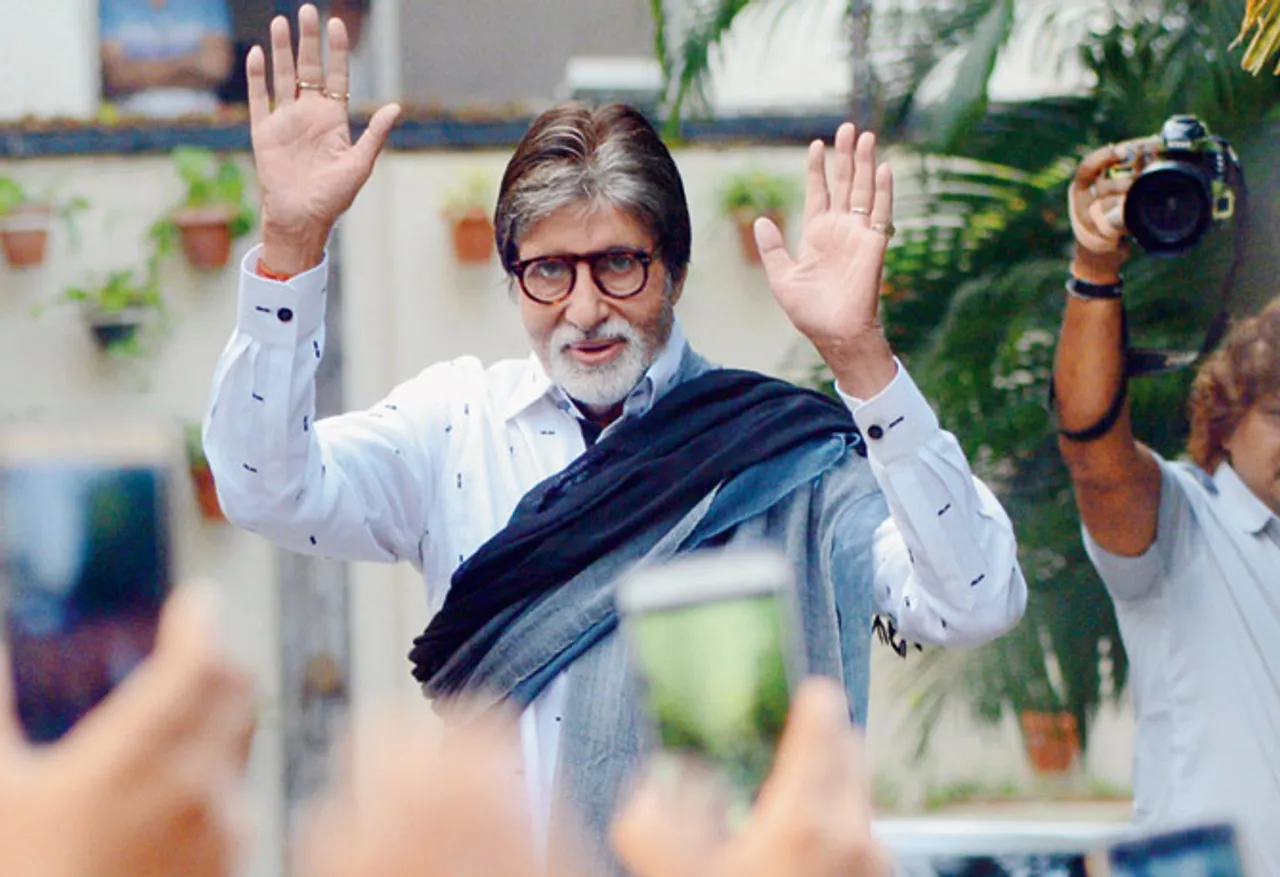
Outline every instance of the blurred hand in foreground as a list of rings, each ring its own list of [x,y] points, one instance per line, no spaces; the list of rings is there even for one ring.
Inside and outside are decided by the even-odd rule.
[[[216,637],[211,592],[193,585],[176,591],[164,609],[152,655],[57,743],[37,747],[29,744],[13,712],[9,666],[0,652],[0,874],[10,877],[220,877],[232,873],[247,829],[243,769],[254,726],[255,704],[250,678],[230,664]]]
[[[613,840],[621,859],[639,877],[766,877],[801,875],[812,877],[887,877],[891,872],[889,856],[871,835],[871,801],[859,735],[849,722],[846,697],[836,682],[823,678],[811,678],[801,686],[794,701],[775,764],[744,827],[731,834],[726,828],[726,801],[713,778],[696,769],[651,772],[614,823]]]

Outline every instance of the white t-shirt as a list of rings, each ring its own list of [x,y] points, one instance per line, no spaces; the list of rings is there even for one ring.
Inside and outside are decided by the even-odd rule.
[[[1144,555],[1123,558],[1105,551],[1085,532],[1086,549],[1112,595],[1130,664],[1130,682],[1138,723],[1134,757],[1134,821],[1139,827],[1150,828],[1228,819],[1236,824],[1259,875],[1280,875],[1280,522],[1224,462],[1211,477],[1192,465],[1158,459],[1162,475],[1157,538]]]

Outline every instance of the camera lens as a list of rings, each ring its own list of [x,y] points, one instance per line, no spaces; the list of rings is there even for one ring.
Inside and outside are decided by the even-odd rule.
[[[1126,227],[1135,240],[1148,252],[1158,255],[1175,255],[1186,251],[1196,244],[1208,229],[1212,218],[1209,179],[1194,165],[1178,161],[1165,161],[1150,166],[1135,179],[1125,199],[1124,215]]]

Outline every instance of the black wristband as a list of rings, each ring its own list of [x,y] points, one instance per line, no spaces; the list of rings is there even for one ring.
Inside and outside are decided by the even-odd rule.
[[[1112,299],[1120,299],[1124,281],[1118,280],[1112,284],[1097,284],[1086,282],[1071,275],[1066,282],[1066,289],[1069,294],[1077,298],[1085,300]]]

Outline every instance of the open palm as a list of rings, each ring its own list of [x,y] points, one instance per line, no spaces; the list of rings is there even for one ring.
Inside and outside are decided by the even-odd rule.
[[[252,142],[262,202],[264,227],[311,240],[324,240],[338,216],[348,208],[367,179],[400,108],[394,104],[378,109],[359,141],[351,143],[347,107],[349,45],[344,25],[336,17],[328,23],[329,69],[325,71],[322,59],[319,15],[314,5],[306,4],[298,13],[299,38],[296,65],[292,49],[288,19],[279,16],[271,23],[271,43],[276,107],[272,109],[266,83],[265,58],[261,48],[253,47],[246,61]]]
[[[809,149],[802,239],[794,257],[787,250],[779,227],[768,219],[756,220],[755,234],[768,280],[778,302],[797,329],[807,337],[825,358],[831,350],[880,332],[878,313],[880,284],[885,252],[892,229],[892,174],[887,164],[876,168],[876,137],[867,131],[857,138],[853,124],[841,124],[835,138],[833,165],[828,179],[824,145],[818,140]]]

